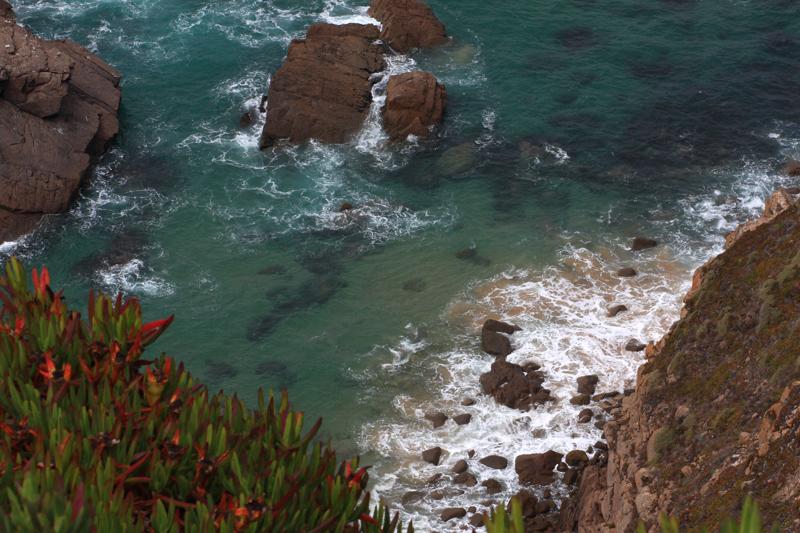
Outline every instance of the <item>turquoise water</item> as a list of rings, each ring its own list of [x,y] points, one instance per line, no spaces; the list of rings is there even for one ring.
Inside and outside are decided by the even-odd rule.
[[[430,1],[454,40],[443,48],[392,60],[393,72],[423,67],[446,83],[450,100],[445,126],[436,140],[414,146],[386,147],[373,119],[351,145],[258,152],[259,125],[239,130],[239,116],[257,105],[291,40],[313,22],[363,20],[365,1],[43,0],[15,2],[19,20],[46,37],[69,37],[90,48],[123,72],[122,134],[68,214],[49,218],[37,232],[7,250],[49,267],[77,306],[92,285],[139,296],[150,318],[176,313],[176,322],[159,344],[212,386],[253,399],[257,388],[288,388],[295,403],[313,417],[324,416],[327,433],[344,451],[365,453],[387,480],[379,491],[394,498],[432,472],[415,460],[427,432],[420,411],[476,392],[476,376],[490,364],[475,348],[474,325],[484,314],[508,315],[528,328],[520,350],[550,368],[554,392],[567,385],[564,377],[599,368],[615,387],[632,378],[636,360],[623,355],[617,344],[629,335],[657,337],[676,315],[681,291],[691,269],[717,249],[726,230],[756,212],[764,196],[783,179],[778,171],[785,158],[800,156],[800,8],[794,1],[698,0]],[[512,456],[519,417],[480,401],[470,429],[450,430],[433,435],[451,454],[485,444]],[[576,445],[600,436],[558,420],[560,405],[528,417],[524,432],[542,425],[554,436],[540,446]],[[644,302],[628,321],[607,329],[596,319],[605,302],[623,293]],[[597,271],[632,262],[653,273],[629,291],[597,276]],[[624,243],[643,232],[665,243],[660,255],[643,259],[626,255]],[[514,276],[492,299],[480,288]],[[424,522],[433,505],[406,508]],[[354,215],[337,214],[345,200],[357,206]],[[469,494],[448,496],[445,502],[464,503]],[[457,252],[475,247],[471,258],[458,259]],[[570,344],[577,334],[589,344]],[[505,420],[497,428],[486,417]]]

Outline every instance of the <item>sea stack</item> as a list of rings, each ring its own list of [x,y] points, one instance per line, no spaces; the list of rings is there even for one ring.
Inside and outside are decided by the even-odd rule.
[[[383,112],[384,128],[392,141],[403,141],[411,134],[421,139],[427,137],[435,126],[441,123],[446,105],[447,96],[445,87],[430,73],[417,71],[393,76],[389,79],[386,96],[386,102]]]
[[[407,53],[414,49],[434,47],[448,42],[445,28],[428,5],[420,0],[372,0],[368,12],[370,16],[380,21],[383,27],[379,37],[394,50],[399,53]]]
[[[120,102],[120,73],[81,46],[69,40],[48,41],[40,39],[16,23],[13,11],[7,2],[0,0],[0,241],[12,240],[32,230],[43,215],[66,211],[94,160],[104,153],[119,130],[118,113]]]
[[[339,25],[321,23],[310,26],[305,39],[294,40],[290,45],[285,62],[272,78],[267,101],[267,117],[260,144],[262,149],[272,146],[282,139],[297,145],[311,139],[334,144],[347,142],[356,134],[366,118],[371,102],[371,75],[384,69],[384,47],[375,42],[379,39],[379,29],[372,25],[351,24]]]

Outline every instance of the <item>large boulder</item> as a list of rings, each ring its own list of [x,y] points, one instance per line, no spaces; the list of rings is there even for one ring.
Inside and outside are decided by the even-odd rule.
[[[117,116],[120,100],[120,73],[73,41],[48,41],[40,39],[16,23],[7,3],[0,1],[0,221],[0,241],[13,239],[32,229],[41,215],[65,211],[86,175],[93,160],[106,150],[120,128]]]
[[[512,353],[513,351],[510,341],[504,334],[512,334],[521,329],[517,326],[492,319],[487,319],[483,325],[481,333],[481,339],[482,349],[487,353],[500,357],[504,357]]]
[[[406,53],[417,48],[427,48],[443,44],[448,40],[445,28],[427,4],[421,0],[372,0],[368,12],[370,16],[380,21],[382,25],[381,39],[399,53]]]
[[[430,73],[417,71],[405,73],[393,76],[389,79],[386,95],[386,102],[383,112],[383,119],[384,127],[392,141],[403,141],[411,134],[421,139],[427,137],[435,126],[441,123],[446,105],[446,88]]]
[[[284,139],[297,144],[313,139],[328,143],[344,143],[351,139],[364,122],[371,104],[371,75],[384,69],[383,47],[375,42],[379,36],[378,27],[371,25],[352,24],[338,25],[322,23],[310,26],[305,39],[291,41],[285,62],[272,78],[267,99],[267,116],[260,143],[262,149]]]
[[[527,454],[518,456],[515,461],[515,469],[518,475],[520,483],[532,485],[548,485],[554,482],[555,476],[553,470],[561,462],[563,455],[551,450],[544,453]]]
[[[533,406],[551,400],[550,391],[541,387],[545,377],[541,372],[502,360],[498,359],[493,363],[489,372],[483,374],[480,379],[483,392],[494,397],[497,402],[508,407],[523,410],[528,410]]]

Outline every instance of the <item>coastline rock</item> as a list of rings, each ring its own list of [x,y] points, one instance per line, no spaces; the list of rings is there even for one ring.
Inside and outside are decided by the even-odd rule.
[[[578,423],[581,424],[589,423],[592,419],[595,413],[591,409],[587,408],[582,410],[581,410],[578,416]]]
[[[442,122],[447,99],[445,87],[430,73],[417,71],[392,76],[389,80],[386,92],[386,101],[383,111],[383,125],[390,138],[394,142],[405,140],[410,134],[420,138],[426,138],[431,132],[434,127]]]
[[[430,7],[421,0],[372,0],[368,11],[368,15],[380,21],[383,27],[379,37],[397,52],[404,54],[414,49],[421,48],[427,48],[443,44],[447,41],[447,34],[444,26],[435,15]]]
[[[550,391],[541,387],[545,377],[541,372],[533,370],[527,371],[519,365],[510,363],[502,359],[498,359],[493,363],[489,372],[483,374],[480,379],[483,392],[494,397],[497,402],[508,407],[523,410],[527,410],[534,406],[551,400]]]
[[[617,305],[613,306],[608,309],[607,316],[611,318],[615,317],[621,313],[627,311],[629,311],[628,310],[627,306],[623,305]]]
[[[579,394],[583,394],[594,395],[596,387],[599,382],[599,377],[596,375],[587,375],[585,376],[581,376],[577,378],[577,390]]]
[[[419,502],[425,497],[425,493],[421,491],[409,491],[402,496],[401,501],[403,505],[407,505]]]
[[[794,160],[793,159],[788,161],[784,168],[784,173],[789,176],[800,176],[800,161]]]
[[[442,521],[446,522],[452,519],[465,517],[467,513],[464,508],[446,508],[441,512],[440,516]]]
[[[789,191],[785,189],[780,189],[776,191],[766,200],[763,213],[759,218],[746,222],[725,237],[725,247],[728,249],[745,234],[771,221],[796,202],[795,196]]]
[[[582,450],[573,450],[566,454],[565,459],[566,464],[571,467],[576,468],[583,466],[589,462],[589,458],[586,452]]]
[[[371,103],[371,75],[384,69],[383,47],[375,43],[379,36],[377,27],[372,25],[350,24],[339,25],[319,23],[310,26],[305,39],[295,40],[290,44],[286,60],[272,78],[267,99],[267,119],[259,142],[262,149],[272,146],[282,139],[297,144],[313,139],[326,143],[345,143],[358,131],[366,117]]]
[[[477,478],[472,474],[468,472],[463,472],[453,477],[453,483],[459,485],[465,485],[471,487],[477,485]]]
[[[9,4],[3,1],[0,5],[0,222],[0,241],[11,240],[33,229],[41,216],[65,211],[88,173],[92,161],[104,153],[119,130],[120,74],[84,48],[70,40],[50,41],[40,39],[24,28],[15,24],[13,12]]]
[[[467,460],[460,459],[462,460],[457,461],[455,465],[453,466],[452,471],[457,474],[460,474],[467,471],[468,469],[468,465],[466,461]]]
[[[625,346],[625,350],[631,352],[640,352],[646,349],[647,345],[642,343],[636,339],[630,339]]]
[[[444,425],[448,419],[448,416],[440,412],[434,413],[428,413],[424,415],[425,419],[431,422],[434,428],[438,428]]]
[[[638,275],[638,272],[634,269],[629,267],[625,267],[620,269],[616,273],[618,277],[628,278],[629,277],[634,277]]]
[[[434,465],[438,465],[443,451],[440,447],[435,447],[430,449],[426,450],[422,453],[422,457],[424,461]]]
[[[496,494],[502,492],[503,488],[503,484],[499,481],[495,479],[491,478],[484,481],[480,484],[486,489],[488,494]]]
[[[642,237],[637,237],[632,240],[631,249],[633,251],[641,251],[652,248],[658,246],[658,241],[650,238]]]
[[[490,468],[495,469],[501,470],[507,468],[508,464],[508,460],[504,457],[497,455],[491,455],[481,459],[479,462],[484,465]]]
[[[485,320],[481,333],[481,338],[482,348],[486,353],[500,357],[504,357],[512,353],[513,351],[510,341],[504,334],[511,334],[521,330],[518,326],[499,321],[493,319]]]
[[[454,422],[458,425],[466,425],[470,423],[472,418],[472,415],[467,413],[468,414],[463,414],[457,415],[452,418]]]
[[[732,516],[745,494],[757,494],[763,523],[785,523],[792,531],[800,525],[795,515],[800,491],[800,382],[798,376],[798,319],[800,312],[800,205],[789,191],[777,191],[765,209],[765,216],[734,233],[725,251],[697,271],[681,317],[661,340],[648,347],[646,361],[638,370],[635,389],[613,399],[609,407],[612,416],[603,429],[607,445],[596,444],[597,453],[582,472],[573,500],[562,506],[559,531],[604,532],[635,531],[641,519],[651,531],[657,527],[659,514],[665,513],[698,530],[717,527],[721,518]]]
[[[518,456],[515,461],[515,469],[519,477],[520,483],[532,485],[549,485],[554,481],[555,477],[553,470],[560,463],[563,455],[551,450],[544,453],[526,454]]]

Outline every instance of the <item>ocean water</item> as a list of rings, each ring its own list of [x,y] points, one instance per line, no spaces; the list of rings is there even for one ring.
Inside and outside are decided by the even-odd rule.
[[[406,491],[431,489],[424,481],[475,450],[477,457],[584,448],[600,438],[599,429],[575,423],[578,409],[569,404],[576,375],[600,374],[599,392],[631,386],[640,357],[622,350],[629,338],[658,339],[676,318],[693,269],[721,249],[725,233],[758,211],[772,189],[792,182],[779,172],[787,157],[800,157],[800,3],[787,0],[512,0],[501,2],[429,0],[453,38],[446,47],[390,59],[389,73],[426,68],[447,85],[449,105],[444,128],[431,140],[388,147],[380,128],[381,82],[375,88],[373,112],[356,139],[344,146],[311,145],[261,152],[256,148],[263,116],[250,128],[239,129],[239,116],[256,109],[290,42],[315,21],[370,23],[363,0],[172,0],[18,0],[18,20],[46,37],[70,37],[123,71],[122,132],[115,147],[104,157],[69,213],[48,218],[37,232],[0,248],[33,264],[46,263],[74,305],[82,305],[90,286],[140,297],[149,319],[176,313],[176,322],[158,344],[207,383],[252,401],[258,388],[288,388],[297,407],[325,419],[324,430],[344,454],[362,453],[372,465],[376,491],[413,518],[421,531],[459,529],[461,522],[440,523],[436,509],[504,501],[518,489],[513,468],[498,472],[471,461],[470,469],[480,480],[499,479],[505,492],[489,497],[481,487],[455,487],[443,480],[443,499],[399,504]],[[478,379],[493,360],[479,351],[478,327],[490,315],[522,325],[511,360],[539,362],[557,402],[524,413],[501,407],[480,394]],[[471,424],[432,429],[422,416],[431,410],[474,415]],[[657,238],[663,246],[638,256],[626,251],[631,238],[641,234]],[[436,444],[447,450],[439,467],[422,463],[419,452]],[[623,281],[610,274],[621,266],[634,266],[642,275]],[[625,303],[631,310],[612,319],[605,312],[610,303]],[[338,213],[342,201],[357,207],[349,214]],[[466,396],[478,402],[462,408]]]

